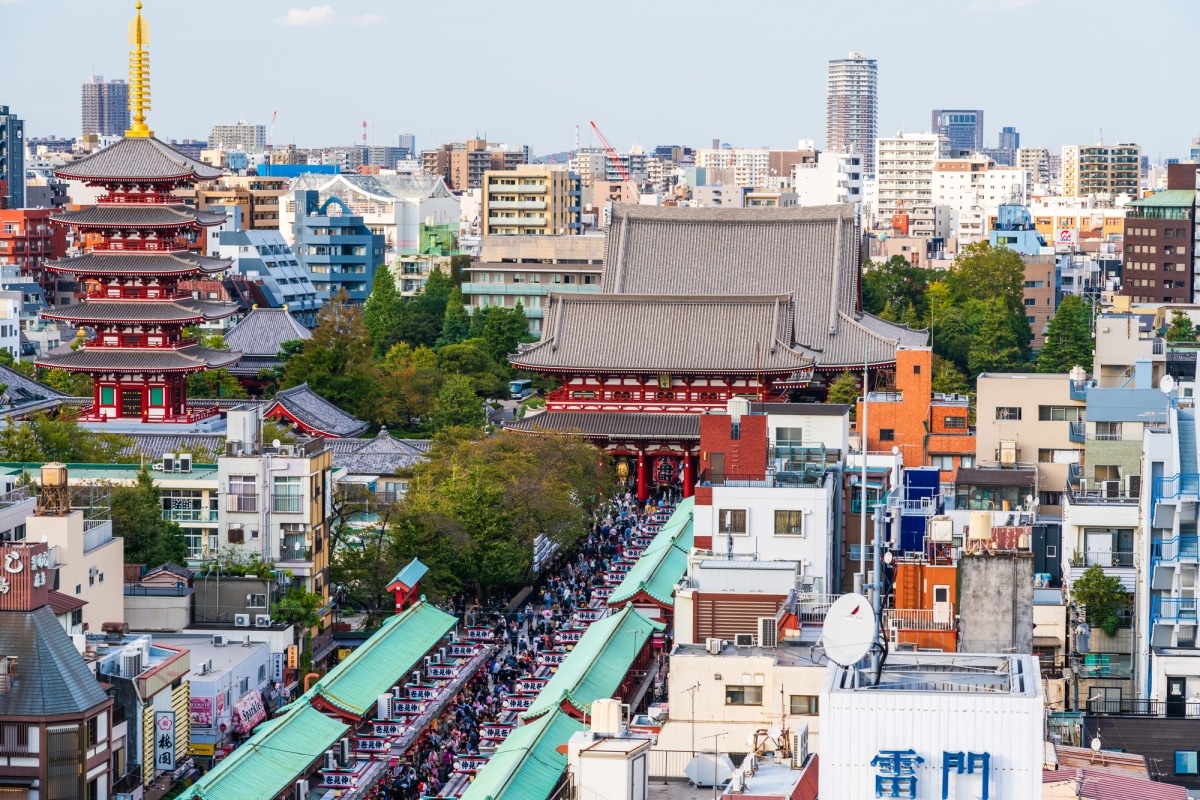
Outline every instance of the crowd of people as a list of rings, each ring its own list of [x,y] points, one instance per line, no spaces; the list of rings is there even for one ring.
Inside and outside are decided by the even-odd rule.
[[[627,492],[606,504],[599,512],[587,536],[572,553],[559,553],[543,571],[545,578],[514,612],[501,608],[469,607],[464,597],[452,598],[449,606],[470,626],[491,626],[495,651],[484,669],[471,678],[438,719],[418,737],[400,762],[390,767],[384,780],[371,789],[366,797],[381,800],[413,800],[428,796],[438,796],[453,774],[456,756],[478,755],[482,728],[491,723],[506,721],[505,698],[517,693],[517,681],[538,675],[538,652],[553,649],[555,632],[569,625],[575,611],[589,607],[596,587],[605,585],[607,573],[661,506],[673,498],[664,494],[642,505]]]

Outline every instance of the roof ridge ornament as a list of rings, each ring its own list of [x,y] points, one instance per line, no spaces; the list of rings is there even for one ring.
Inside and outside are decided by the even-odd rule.
[[[146,124],[146,113],[150,107],[150,80],[148,47],[150,42],[150,30],[141,13],[142,4],[140,0],[136,4],[136,15],[129,25],[128,36],[130,45],[128,103],[132,122],[130,128],[126,130],[125,136],[129,138],[151,138],[155,135]]]

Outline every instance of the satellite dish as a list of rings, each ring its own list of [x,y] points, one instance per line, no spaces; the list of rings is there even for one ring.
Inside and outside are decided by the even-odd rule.
[[[894,559],[893,553],[889,550],[883,554],[882,559],[885,565],[890,566]]]
[[[1163,376],[1160,380],[1160,385],[1159,387],[1161,392],[1169,395],[1175,389],[1176,383],[1175,379],[1170,374]]]
[[[1092,739],[1090,745],[1091,749],[1095,752],[1100,752],[1102,745],[1100,738],[1097,736]]]
[[[878,637],[877,623],[871,603],[863,596],[856,594],[846,594],[831,605],[824,621],[821,639],[827,656],[834,663],[845,668],[852,667],[864,658]]]
[[[277,449],[280,448],[281,444],[280,440],[276,438],[277,439],[273,439],[272,444],[273,448]]]

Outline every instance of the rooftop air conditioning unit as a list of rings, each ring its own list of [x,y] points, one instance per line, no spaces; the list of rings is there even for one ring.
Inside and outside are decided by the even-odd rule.
[[[227,645],[227,638],[223,635],[214,635],[212,638],[212,642],[213,646],[218,647],[223,647]]]
[[[176,471],[176,458],[174,453],[165,453],[162,462],[163,466],[162,468],[164,472],[172,472]]]
[[[308,781],[303,779],[295,781],[294,786],[294,800],[306,800],[308,792]]]
[[[748,633],[739,633],[735,635],[735,646],[741,648],[753,647],[755,643],[755,638],[754,634]]]
[[[705,648],[708,653],[714,655],[719,654],[722,648],[722,640],[719,638],[707,638],[705,644]]]
[[[324,764],[324,769],[328,771],[336,770],[338,765],[337,762],[337,756],[336,749],[330,749],[325,751]]]
[[[1124,475],[1126,495],[1131,498],[1140,498],[1141,475]]]
[[[269,615],[261,614],[255,616],[255,627],[262,628],[269,628],[272,623]]]
[[[1106,480],[1101,482],[1101,493],[1104,498],[1114,498],[1119,497],[1120,493],[1121,483],[1119,480]]]
[[[192,454],[189,453],[185,454],[180,454],[178,462],[178,471],[182,473],[190,473],[192,468]]]
[[[930,541],[937,543],[951,543],[953,540],[953,520],[948,516],[936,516],[931,518],[930,523]]]
[[[778,628],[774,617],[760,617],[758,620],[758,628],[759,634],[758,639],[762,647],[774,647],[777,645],[778,633]]]
[[[1016,440],[1001,440],[999,443],[999,461],[1002,466],[1012,466],[1016,464],[1017,460],[1017,445]]]
[[[235,627],[241,627],[243,628],[250,627],[250,614],[234,614],[234,623]]]

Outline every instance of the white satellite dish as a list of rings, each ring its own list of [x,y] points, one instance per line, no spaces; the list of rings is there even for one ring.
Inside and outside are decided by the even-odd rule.
[[[1168,395],[1175,389],[1176,383],[1174,378],[1170,375],[1165,375],[1160,380],[1160,385],[1159,387],[1161,392]]]
[[[1099,737],[1095,737],[1090,741],[1091,749],[1095,752],[1100,752],[1102,745],[1102,743]]]
[[[279,449],[281,445],[281,441],[277,438],[272,440],[272,447],[276,449]]]
[[[824,622],[821,639],[826,655],[833,663],[846,668],[852,667],[864,658],[878,637],[878,629],[872,605],[865,597],[857,594],[847,594],[838,599],[830,607]]]

